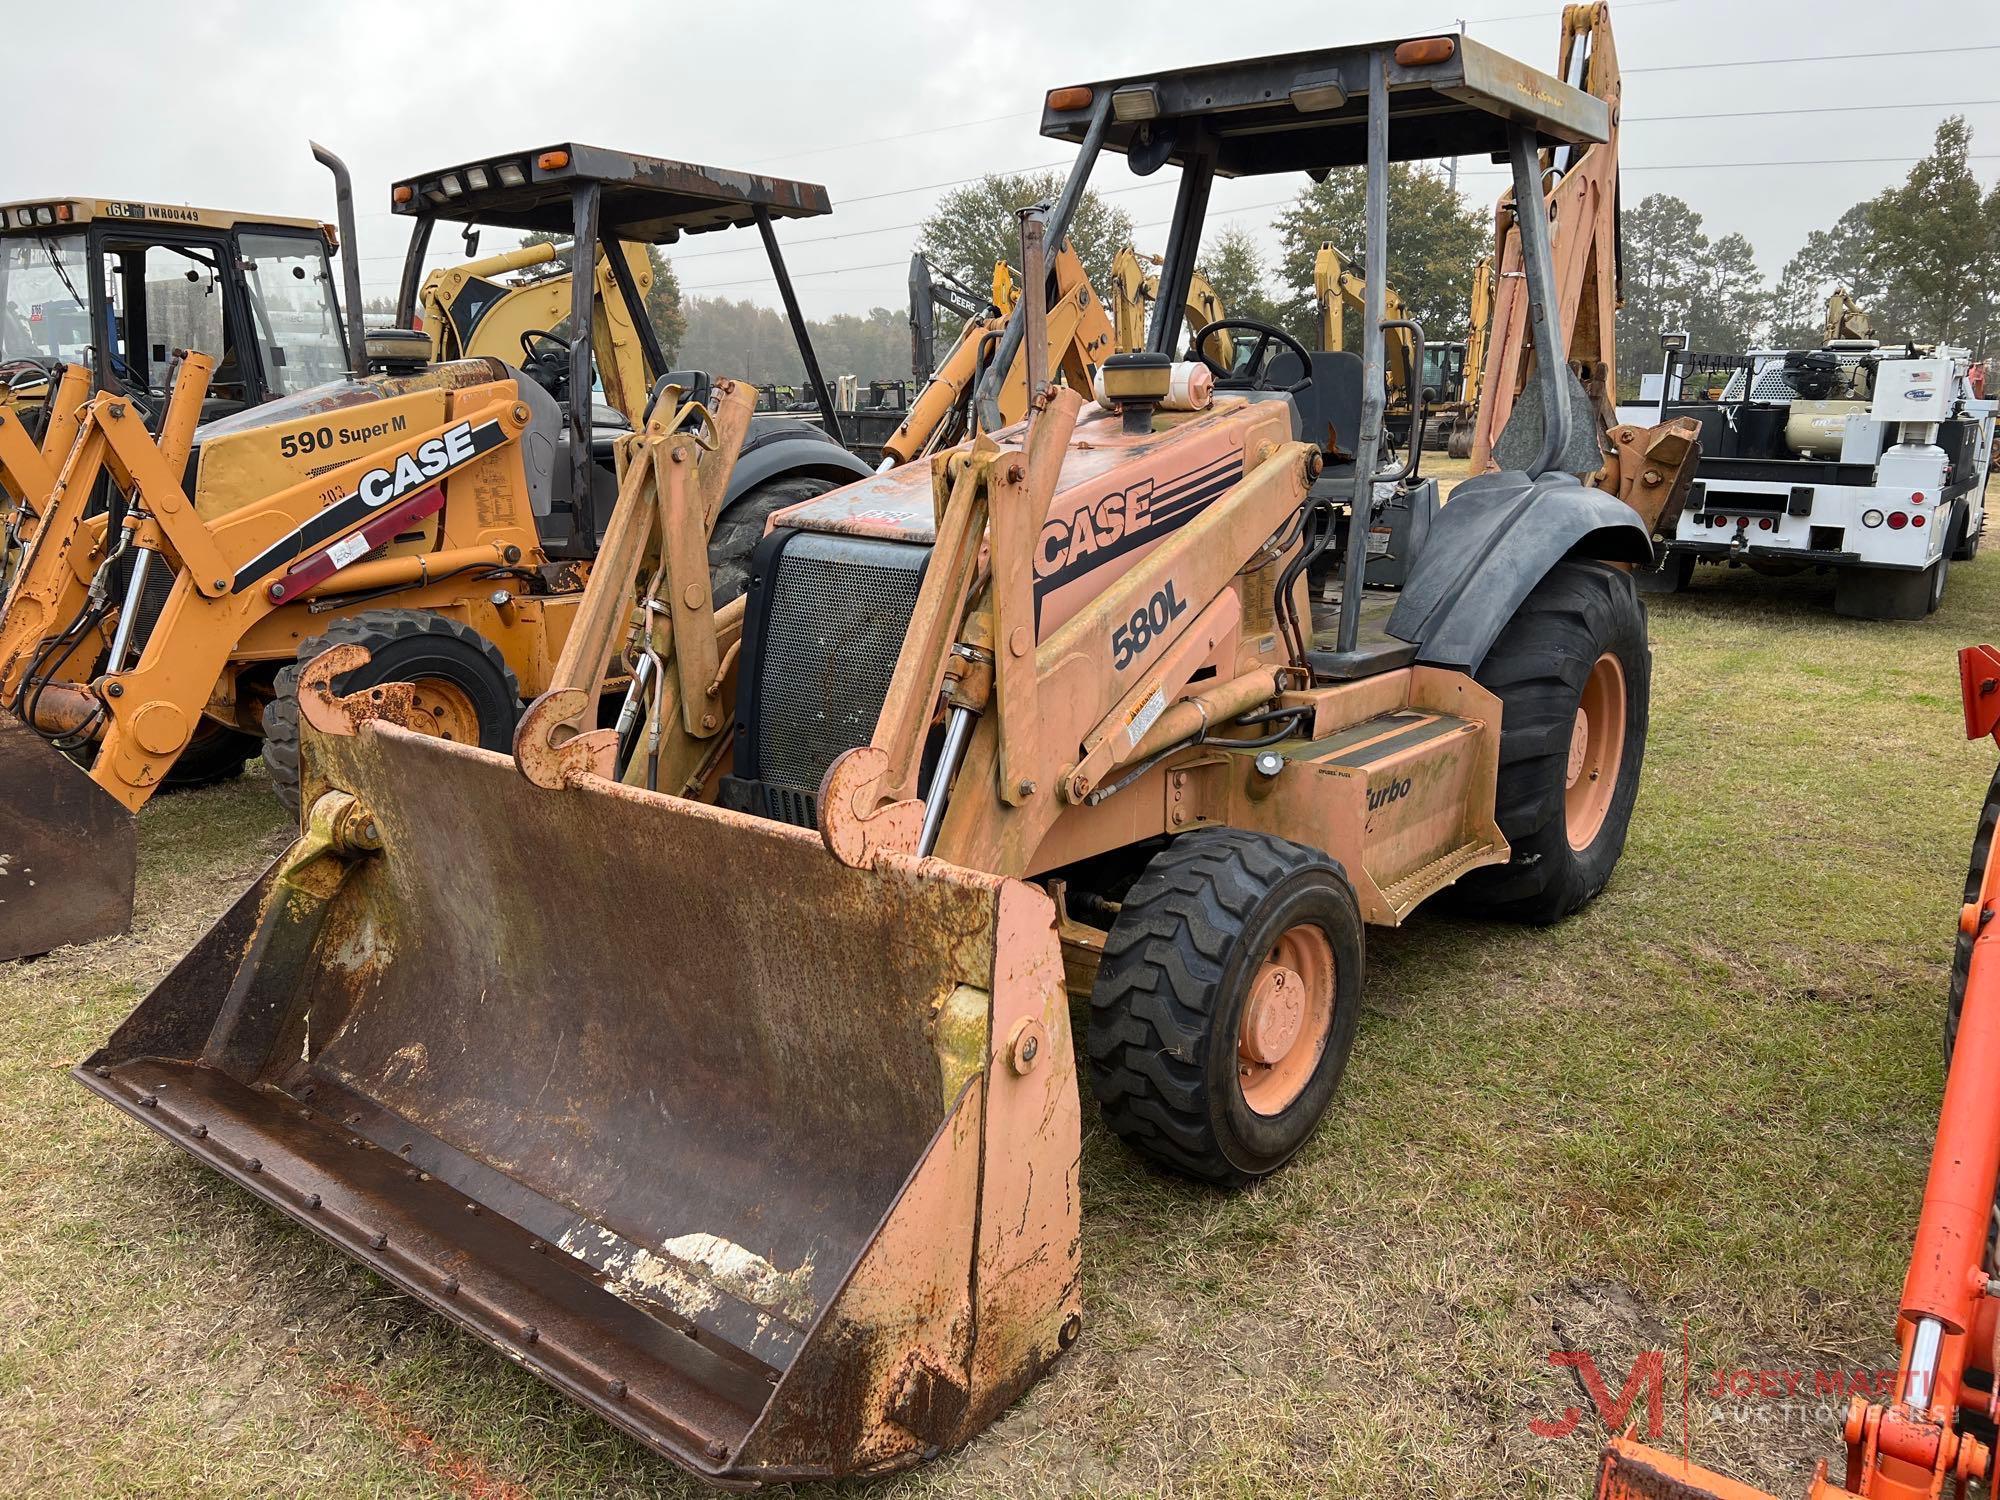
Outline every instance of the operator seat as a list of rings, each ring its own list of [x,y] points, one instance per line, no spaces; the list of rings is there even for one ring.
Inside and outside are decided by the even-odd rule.
[[[1292,396],[1298,416],[1298,435],[1301,441],[1310,441],[1327,454],[1329,463],[1352,463],[1358,447],[1363,385],[1363,362],[1359,355],[1346,351],[1313,351],[1310,371],[1301,370],[1297,355],[1283,348],[1270,358],[1265,370],[1266,383],[1283,388],[1310,374],[1310,385]]]

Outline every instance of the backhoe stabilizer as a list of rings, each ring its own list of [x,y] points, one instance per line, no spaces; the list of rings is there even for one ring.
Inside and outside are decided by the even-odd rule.
[[[84,1084],[642,1440],[711,1480],[730,1483],[882,1472],[962,1444],[1027,1387],[1079,1333],[1078,1096],[1053,905],[1023,883],[890,852],[861,870],[836,861],[816,834],[586,776],[557,791],[532,788],[509,759],[359,715],[352,732],[306,725],[308,832],[77,1072]]]
[[[0,710],[0,841],[0,961],[41,954],[59,947],[115,935],[131,926],[137,859],[136,818],[28,724]]]

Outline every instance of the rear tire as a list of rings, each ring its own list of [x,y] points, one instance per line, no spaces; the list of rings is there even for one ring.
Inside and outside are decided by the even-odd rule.
[[[1969,506],[1960,506],[1961,520],[1959,524],[1963,528],[1950,553],[1951,560],[1957,562],[1971,561],[1976,558],[1982,538],[1982,531],[1974,529]]]
[[[261,742],[257,737],[204,718],[193,735],[161,779],[162,790],[189,789],[222,783],[234,779],[242,774],[248,762],[261,752]]]
[[[1325,1113],[1351,1052],[1362,990],[1365,939],[1357,899],[1340,865],[1322,852],[1269,835],[1231,828],[1186,833],[1153,858],[1125,896],[1092,991],[1086,1045],[1091,1086],[1108,1126],[1137,1151],[1182,1174],[1221,1185],[1245,1185],[1274,1171],[1300,1149]]]
[[[519,683],[495,645],[470,626],[444,615],[415,610],[376,610],[334,622],[324,633],[301,644],[296,663],[276,673],[273,699],[264,710],[264,758],[276,796],[294,814],[300,802],[298,679],[301,668],[328,647],[350,643],[368,649],[372,660],[334,681],[335,691],[345,694],[390,682],[412,682],[428,692],[440,735],[502,753],[508,752],[521,710]]]
[[[1499,696],[1503,705],[1495,818],[1513,850],[1509,864],[1476,869],[1451,889],[1451,904],[1477,915],[1540,924],[1551,923],[1579,909],[1603,890],[1622,852],[1639,784],[1649,717],[1650,659],[1644,611],[1631,575],[1598,562],[1559,563],[1526,597],[1475,673],[1475,680]]]
[[[771,516],[779,510],[827,492],[837,486],[828,478],[796,475],[775,477],[750,488],[728,505],[718,519],[708,546],[714,604],[718,608],[744,593],[748,586],[751,556],[764,535]]]
[[[1851,568],[1840,571],[1836,576],[1834,606],[1836,613],[1844,617],[1879,620],[1912,620],[1925,618],[1937,608],[1943,593],[1945,564],[1942,558],[1928,568],[1915,572],[1874,568]]]

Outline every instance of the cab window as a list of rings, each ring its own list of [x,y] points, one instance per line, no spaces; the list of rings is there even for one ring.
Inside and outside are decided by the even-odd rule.
[[[271,396],[292,394],[342,378],[349,366],[324,239],[306,234],[245,233],[238,238],[253,334]]]

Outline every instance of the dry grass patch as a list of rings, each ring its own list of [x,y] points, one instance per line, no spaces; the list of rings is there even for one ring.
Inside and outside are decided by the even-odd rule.
[[[1348,1080],[1329,1122],[1298,1163],[1249,1194],[1224,1197],[1151,1174],[1092,1122],[1084,1145],[1087,1334],[1057,1371],[969,1450],[871,1490],[880,1494],[1533,1496],[1585,1494],[1599,1435],[1573,1372],[1550,1366],[1552,1348],[1590,1347],[1614,1386],[1643,1349],[1670,1351],[1669,1437],[1679,1433],[1683,1336],[1699,1383],[1716,1365],[1873,1365],[1884,1359],[1941,1081],[1941,1001],[1957,887],[1993,752],[1959,739],[1952,651],[2000,614],[2000,563],[1956,567],[1941,615],[1918,625],[1864,625],[1831,616],[1829,582],[1704,573],[1692,593],[1656,603],[1653,731],[1632,842],[1611,891],[1577,920],[1535,932],[1421,916],[1401,932],[1371,934],[1369,995]],[[237,785],[159,800],[145,812],[141,923],[134,935],[0,971],[0,1461],[14,1490],[46,1494],[673,1495],[696,1492],[673,1469],[90,1098],[64,1077],[282,843],[282,820],[255,776]],[[1749,1426],[1696,1400],[1693,1439],[1709,1461],[1790,1494],[1835,1439],[1830,1426]],[[1549,1441],[1528,1430],[1573,1404],[1587,1409],[1575,1436]]]

